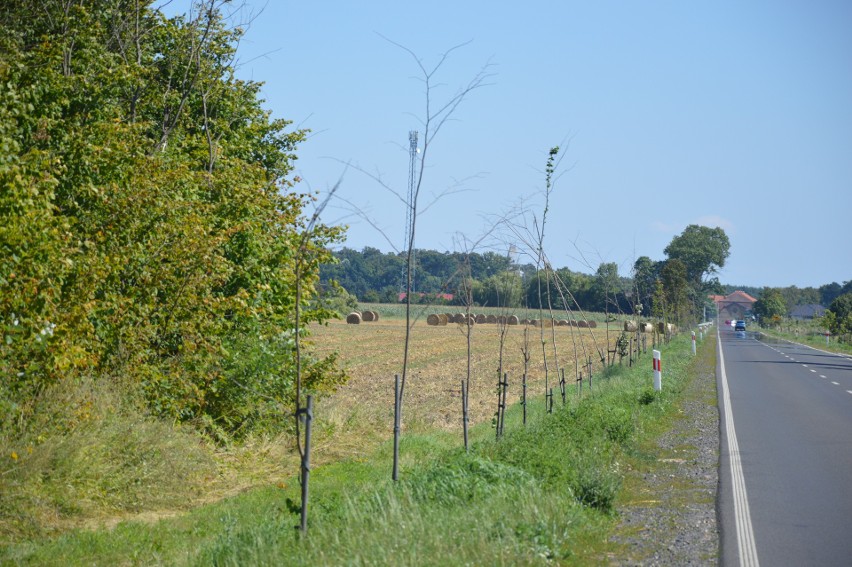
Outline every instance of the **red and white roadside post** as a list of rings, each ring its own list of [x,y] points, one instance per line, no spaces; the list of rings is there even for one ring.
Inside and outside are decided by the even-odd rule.
[[[826,346],[829,346],[830,336],[831,335],[829,331],[826,331],[825,334],[826,342]]]
[[[696,356],[696,335],[695,331],[692,331],[691,343],[692,345],[692,354]]]
[[[653,369],[654,373],[653,382],[653,386],[655,391],[661,391],[661,353],[657,350],[653,350]]]

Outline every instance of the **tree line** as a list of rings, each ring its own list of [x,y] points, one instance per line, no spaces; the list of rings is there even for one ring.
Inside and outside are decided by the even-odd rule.
[[[827,307],[846,294],[852,293],[852,281],[826,284],[817,288],[792,286],[779,288],[723,285],[715,275],[730,255],[730,242],[723,229],[691,225],[674,237],[665,250],[666,258],[658,261],[642,255],[635,261],[629,275],[619,275],[617,263],[602,262],[594,273],[583,273],[564,268],[537,269],[533,263],[517,263],[508,255],[491,252],[465,254],[419,249],[415,253],[416,291],[413,301],[463,306],[470,299],[475,306],[543,308],[563,305],[563,295],[567,290],[581,310],[663,319],[683,325],[713,314],[716,309],[709,295],[727,295],[738,289],[758,298],[754,313],[767,317],[786,317],[793,308],[800,305],[817,304]],[[367,247],[359,251],[345,247],[333,252],[334,262],[320,266],[320,281],[323,289],[330,289],[337,284],[361,302],[398,302],[404,286],[406,255]],[[451,294],[453,299],[441,298],[438,294]]]
[[[578,272],[565,268],[539,267],[531,263],[517,264],[510,256],[490,252],[466,254],[425,250],[416,250],[416,290],[424,295],[417,300],[462,305],[471,300],[477,306],[573,309],[659,318],[683,324],[696,319],[709,302],[708,293],[720,291],[718,279],[708,277],[723,265],[729,253],[730,244],[723,230],[692,225],[674,239],[665,251],[668,257],[660,262],[644,256],[637,259],[630,275],[620,275],[615,262],[602,262],[593,274]],[[327,286],[336,283],[365,302],[398,302],[402,286],[406,255],[401,253],[387,252],[368,247],[360,251],[344,248],[334,252],[335,263],[321,266],[320,281]],[[443,299],[436,294],[451,294],[453,299]],[[571,305],[565,305],[566,297],[570,298]]]
[[[546,298],[540,299],[538,281],[546,277],[544,270],[537,270],[532,263],[517,263],[509,256],[489,251],[481,253],[442,252],[418,248],[415,255],[415,285],[411,301],[464,305],[470,292],[474,305],[486,307],[538,308],[540,303],[546,308]],[[406,253],[384,252],[372,247],[366,247],[359,251],[345,247],[333,252],[335,262],[321,266],[319,281],[328,288],[334,282],[363,302],[398,302],[403,292],[406,261]],[[608,288],[612,301],[617,301],[623,310],[630,310],[630,305],[626,298],[630,288],[630,278],[618,276],[616,263],[604,263],[595,274],[587,274],[563,268],[556,269],[554,275],[567,284],[584,309],[604,311]],[[552,304],[557,304],[558,289],[554,286],[551,291]]]

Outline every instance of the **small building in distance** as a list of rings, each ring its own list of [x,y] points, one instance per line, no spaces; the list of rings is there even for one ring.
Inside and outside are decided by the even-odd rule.
[[[716,305],[719,318],[725,320],[741,320],[746,318],[747,314],[750,314],[757,299],[742,291],[737,290],[726,296],[716,295],[710,296]]]
[[[824,316],[826,308],[818,304],[808,304],[804,305],[800,305],[793,308],[790,312],[790,318],[798,320],[810,320]]]

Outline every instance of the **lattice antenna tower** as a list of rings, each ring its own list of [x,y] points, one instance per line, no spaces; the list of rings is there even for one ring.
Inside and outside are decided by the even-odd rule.
[[[406,222],[404,236],[404,245],[402,248],[406,253],[410,244],[411,248],[411,292],[415,292],[415,250],[412,232],[414,224],[414,202],[416,186],[416,163],[418,151],[417,145],[418,141],[418,131],[409,131],[409,168],[408,195],[406,203]],[[406,282],[408,270],[408,266],[404,266],[403,270],[401,288],[404,293],[406,290]]]

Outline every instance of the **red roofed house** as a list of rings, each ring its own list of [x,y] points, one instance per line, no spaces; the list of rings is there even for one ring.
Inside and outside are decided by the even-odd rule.
[[[742,291],[736,291],[726,296],[712,295],[711,299],[716,303],[719,319],[732,320],[744,319],[746,313],[751,311],[757,299]]]

